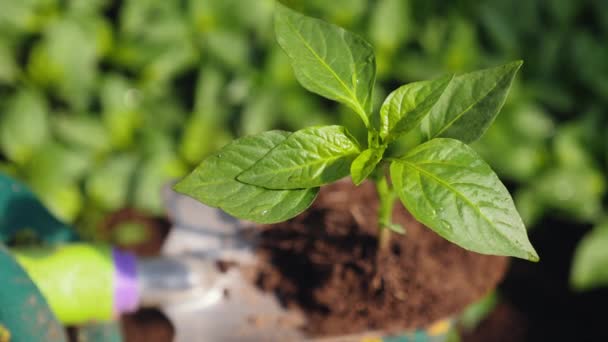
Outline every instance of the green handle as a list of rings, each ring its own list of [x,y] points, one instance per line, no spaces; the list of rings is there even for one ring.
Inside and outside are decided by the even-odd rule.
[[[33,231],[38,239],[48,244],[79,240],[73,229],[55,218],[25,185],[0,172],[0,283],[2,287],[0,291],[0,341],[22,342],[52,342],[67,341],[64,331],[49,307],[41,292],[31,280],[26,272],[14,259],[3,244],[14,238],[16,234],[25,229]],[[88,324],[78,329],[79,340],[85,340],[93,342],[121,342],[119,325],[115,322],[107,322],[103,324]],[[58,309],[62,318],[69,320],[71,309],[60,304]],[[57,277],[59,270],[55,269],[51,278]],[[72,316],[77,319],[85,316],[77,314]],[[45,291],[54,291],[45,285]],[[35,274],[40,274],[44,270],[38,269]],[[68,284],[67,280],[63,279],[62,284]],[[90,278],[87,282],[94,281]]]
[[[81,324],[92,320],[99,321],[109,321],[113,316],[113,279],[114,269],[112,261],[111,247],[102,245],[93,245],[82,243],[74,243],[65,245],[48,247],[29,247],[12,249],[13,256],[25,270],[46,298],[52,310],[63,324]]]

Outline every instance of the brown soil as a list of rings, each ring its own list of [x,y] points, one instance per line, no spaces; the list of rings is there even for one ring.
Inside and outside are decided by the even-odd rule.
[[[376,220],[377,199],[373,185],[367,182],[357,189],[347,180],[323,188],[318,198],[309,210],[288,222],[262,226],[261,245],[258,252],[264,262],[260,267],[256,283],[263,289],[274,292],[287,307],[302,310],[309,320],[304,330],[312,336],[346,334],[379,329],[394,331],[425,326],[435,321],[458,314],[465,306],[482,297],[501,280],[509,262],[505,257],[487,256],[467,251],[447,241],[415,221],[399,204],[392,219],[406,228],[407,236],[393,235],[388,253],[377,253]]]
[[[174,329],[172,325],[162,312],[154,309],[139,309],[136,313],[125,315],[121,318],[122,331],[124,340],[128,342],[168,342],[172,341],[175,334]]]

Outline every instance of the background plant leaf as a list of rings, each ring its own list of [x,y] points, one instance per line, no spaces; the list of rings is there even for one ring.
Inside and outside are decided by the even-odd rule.
[[[22,164],[26,163],[35,151],[38,148],[48,141],[49,136],[48,111],[48,105],[44,98],[36,91],[24,89],[11,98],[6,109],[0,119],[0,146],[4,155],[17,164]]]
[[[576,249],[573,262],[570,281],[573,287],[579,290],[585,290],[597,287],[608,285],[608,256],[608,223],[603,223],[592,230],[583,237]]]

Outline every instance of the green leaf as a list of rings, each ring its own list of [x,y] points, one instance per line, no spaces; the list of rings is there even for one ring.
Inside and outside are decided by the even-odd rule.
[[[66,146],[53,142],[47,142],[34,153],[23,168],[21,174],[27,182],[53,214],[65,222],[74,222],[81,211],[84,201],[79,182],[84,175],[88,173],[93,165],[93,160],[86,150]]]
[[[246,135],[259,133],[267,130],[275,126],[279,115],[279,111],[277,107],[277,99],[273,90],[274,89],[262,89],[249,98],[243,109],[240,121],[241,125],[241,131]]]
[[[500,114],[481,139],[477,140],[472,146],[493,168],[501,177],[520,182],[528,182],[538,175],[539,171],[550,161],[550,154],[547,148],[547,139],[554,135],[553,124],[548,114],[536,107],[524,102],[519,102],[512,106],[505,106]]]
[[[405,0],[382,0],[376,1],[370,21],[369,30],[372,41],[377,48],[392,51],[396,50],[405,43],[406,38],[415,26],[411,17],[411,5],[409,1]]]
[[[37,92],[24,89],[19,92],[10,100],[6,109],[0,117],[0,148],[6,157],[17,164],[22,165],[26,163],[39,147],[43,146],[49,140],[48,109],[48,105],[43,96]]]
[[[511,256],[537,261],[539,258],[527,237],[526,230],[508,191],[488,165],[480,158],[472,148],[457,140],[439,138],[420,145],[405,156],[391,164],[391,177],[400,198],[405,206],[415,218],[448,240],[464,248],[478,253]]]
[[[188,162],[192,164],[198,164],[206,155],[217,147],[222,147],[215,144],[220,134],[224,133],[221,126],[222,118],[226,116],[225,113],[226,108],[222,104],[221,96],[226,82],[224,75],[216,68],[207,67],[200,69],[196,89],[194,111],[185,124],[180,140],[179,151],[182,157]]]
[[[242,32],[225,30],[214,30],[206,33],[206,39],[208,51],[212,55],[216,56],[218,60],[226,64],[231,70],[243,70],[250,66],[251,45],[249,36]]]
[[[330,126],[309,127],[295,132],[237,177],[238,181],[271,189],[292,189],[316,187],[333,182],[348,175],[350,166],[352,162],[360,152],[358,145],[343,126]]]
[[[313,9],[323,14],[323,16],[329,18],[330,21],[339,23],[341,25],[347,26],[352,25],[357,22],[364,13],[365,15],[369,0],[335,0],[331,1],[321,0],[312,0],[305,3],[307,3],[306,7]],[[294,4],[294,1],[290,2]]]
[[[416,82],[404,85],[394,91],[387,97],[382,106],[380,112],[380,135],[382,139],[391,141],[395,139],[400,135],[416,127],[425,117],[437,102],[453,78],[453,74],[433,80]]]
[[[563,167],[555,166],[549,169],[537,176],[533,184],[534,193],[539,202],[552,209],[556,209],[567,213],[569,217],[584,221],[594,221],[603,213],[602,202],[607,188],[605,175],[596,168],[582,164],[574,167]]]
[[[99,118],[94,116],[62,115],[54,115],[51,124],[54,133],[57,137],[68,145],[82,147],[98,151],[108,151],[111,147],[110,138],[108,132]]]
[[[89,174],[85,182],[85,189],[87,197],[97,206],[107,210],[116,210],[125,206],[128,204],[132,190],[132,184],[138,163],[138,156],[132,153],[125,153],[112,155],[95,168],[93,172]]]
[[[528,229],[528,231],[532,230],[536,224],[544,214],[547,209],[545,205],[536,193],[535,189],[529,186],[527,187],[522,187],[516,191],[513,197],[516,207],[525,225]]]
[[[164,211],[160,194],[163,187],[169,182],[177,178],[183,177],[189,170],[183,162],[170,151],[166,151],[158,150],[155,154],[151,154],[140,163],[135,182],[132,201],[135,207],[157,215],[162,215]]]
[[[77,110],[85,110],[90,102],[95,87],[98,74],[98,56],[96,36],[96,31],[91,18],[84,20],[80,20],[66,16],[61,16],[54,20],[44,29],[42,39],[38,41],[32,50],[28,63],[28,72],[34,82],[47,87],[61,98],[69,103],[71,107]],[[78,49],[73,48],[78,45]]]
[[[482,136],[498,114],[505,101],[508,92],[515,75],[523,63],[521,60],[498,67],[478,71],[461,75],[454,78],[426,118],[426,131],[428,139],[443,137],[458,139],[466,143],[471,143]]]
[[[39,196],[45,207],[47,207],[52,214],[63,222],[70,223],[74,223],[81,212],[85,200],[80,188],[79,184],[69,183],[62,184],[58,183],[52,184],[45,184],[49,187],[43,188],[35,188],[33,189]]]
[[[100,90],[100,99],[103,110],[102,115],[102,120],[110,137],[111,143],[116,147],[120,149],[128,147],[133,144],[138,126],[140,125],[143,117],[141,110],[141,101],[138,89],[133,86],[126,77],[116,74],[108,74],[103,81]]]
[[[328,98],[345,104],[355,111],[368,127],[372,104],[372,93],[375,80],[375,58],[372,46],[362,38],[341,28],[323,21],[305,16],[277,3],[275,17],[275,30],[278,43],[291,59],[292,65],[298,81],[308,90]]]
[[[373,171],[378,163],[380,162],[384,154],[385,148],[371,148],[364,151],[352,162],[350,170],[351,176],[354,184],[357,185],[361,184]]]
[[[47,142],[46,144],[37,149],[22,169],[22,175],[26,177],[28,184],[32,185],[76,183],[94,167],[94,160],[91,154],[87,150],[64,145],[54,142]]]
[[[314,200],[318,192],[318,188],[291,190],[271,190],[237,181],[236,176],[250,167],[276,146],[282,143],[289,136],[289,132],[275,131],[269,131],[258,135],[245,137],[235,140],[207,158],[189,175],[176,185],[174,189],[210,206],[217,207],[236,217],[262,223],[273,223],[286,220],[304,211]]]
[[[593,230],[584,236],[577,247],[575,252],[572,271],[570,281],[573,287],[579,290],[586,290],[597,287],[608,285],[608,247],[608,224],[604,224],[594,228]]]
[[[17,78],[19,71],[19,67],[17,63],[16,56],[16,50],[12,43],[5,37],[0,37],[0,84],[5,83],[10,84],[14,82]]]
[[[461,324],[468,333],[477,327],[478,327],[481,322],[494,310],[499,303],[500,299],[495,290],[490,292],[490,293],[481,299],[471,304],[460,314],[459,319],[459,324]]]

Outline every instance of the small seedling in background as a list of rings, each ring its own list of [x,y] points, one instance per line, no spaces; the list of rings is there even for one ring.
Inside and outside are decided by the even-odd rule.
[[[386,249],[392,231],[401,233],[405,230],[391,221],[393,205],[398,198],[415,218],[446,239],[466,249],[480,253],[513,256],[536,261],[538,256],[527,238],[526,230],[507,190],[489,166],[467,144],[479,139],[498,114],[504,102],[513,79],[523,62],[517,61],[498,67],[455,76],[449,75],[435,79],[407,84],[395,90],[386,98],[379,112],[373,112],[372,102],[376,71],[375,56],[371,45],[359,36],[323,21],[302,15],[278,3],[275,18],[275,29],[278,42],[289,57],[298,81],[308,90],[350,107],[367,128],[368,138],[364,143],[358,141],[342,126],[313,126],[295,132],[271,131],[235,140],[204,160],[192,173],[175,186],[176,190],[237,217],[261,223],[275,223],[289,219],[306,210],[314,200],[320,187],[350,175],[357,186],[368,178],[375,182],[380,201],[378,220],[379,226],[379,248]],[[396,139],[413,130],[420,130],[426,140],[403,155],[396,157],[385,155],[387,149]]]
[[[117,244],[123,246],[132,246],[146,242],[150,237],[149,232],[145,224],[137,222],[124,222],[113,228],[112,233],[112,241]]]

